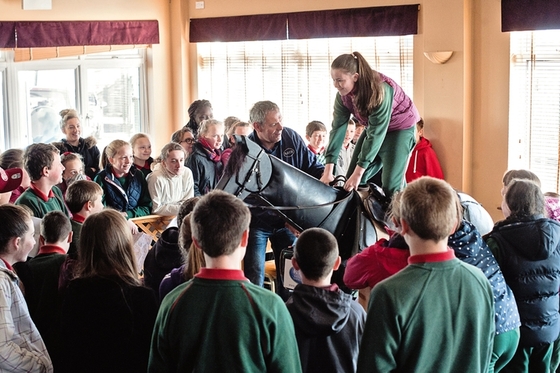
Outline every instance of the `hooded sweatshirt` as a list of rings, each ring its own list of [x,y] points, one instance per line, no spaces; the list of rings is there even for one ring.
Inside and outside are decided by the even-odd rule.
[[[444,179],[443,172],[436,154],[429,140],[421,136],[420,139],[412,151],[408,167],[406,171],[406,182],[409,183],[414,180],[423,176],[429,176],[440,179]]]
[[[520,340],[520,347],[536,347],[542,344],[551,343],[557,339],[560,329],[559,307],[560,303],[559,293],[560,285],[560,223],[538,215],[527,217],[509,217],[505,220],[497,223],[487,239],[488,244],[501,268],[506,282],[512,290],[515,296],[522,324],[520,328],[521,335]]]
[[[366,313],[360,304],[352,300],[351,295],[342,292],[335,284],[328,288],[320,288],[308,285],[298,284],[286,304],[294,322],[303,373],[319,372],[324,373],[335,372],[342,372],[351,373],[356,371],[359,346],[365,323]]]

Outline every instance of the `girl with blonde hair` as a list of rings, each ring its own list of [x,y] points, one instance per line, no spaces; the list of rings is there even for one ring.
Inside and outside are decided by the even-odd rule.
[[[104,150],[105,154],[104,161],[106,160],[105,168],[93,180],[103,188],[103,201],[104,205],[121,212],[122,215],[128,218],[139,217],[151,214],[152,202],[149,193],[147,184],[142,172],[133,167],[133,158],[132,147],[128,142],[121,140],[113,140]]]
[[[61,140],[62,148],[61,153],[70,152],[79,154],[83,157],[83,161],[85,166],[85,174],[92,179],[94,178],[99,171],[100,155],[100,151],[96,145],[97,141],[95,137],[90,136],[85,139],[81,137],[82,131],[81,123],[78,112],[73,109],[65,109],[59,112],[61,118],[60,127],[66,137]]]
[[[209,119],[203,121],[200,125],[198,137],[192,152],[187,161],[187,165],[191,170],[193,174],[194,186],[194,195],[199,196],[203,195],[214,189],[223,172],[223,156],[221,148],[224,135],[224,126],[222,122],[214,119]]]
[[[148,135],[144,133],[137,133],[131,137],[130,142],[133,151],[134,163],[133,162],[134,167],[141,171],[146,178],[152,171],[151,167],[154,160],[151,156],[152,150],[150,139]]]

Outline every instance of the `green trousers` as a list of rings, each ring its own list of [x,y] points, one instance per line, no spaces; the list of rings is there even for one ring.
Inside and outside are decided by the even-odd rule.
[[[551,366],[551,360],[553,349],[553,343],[552,343],[537,347],[519,347],[511,361],[502,369],[501,373],[517,373],[521,372],[540,373],[549,373]]]
[[[488,372],[491,373],[496,373],[501,371],[513,357],[517,350],[520,337],[520,333],[519,328],[512,330],[495,336],[493,346],[491,359]]]
[[[365,184],[382,169],[382,186],[386,196],[390,197],[396,192],[403,189],[405,185],[405,173],[408,163],[410,154],[415,144],[415,128],[411,127],[410,129],[388,132],[383,142],[377,155],[367,168],[362,177],[361,184]],[[351,176],[356,166],[357,160],[365,137],[366,131],[364,131],[356,144],[348,170],[347,177]]]

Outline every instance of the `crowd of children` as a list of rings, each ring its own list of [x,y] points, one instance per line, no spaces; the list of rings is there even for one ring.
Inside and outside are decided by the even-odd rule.
[[[79,115],[73,110],[62,110],[61,128],[66,137],[58,144],[32,144],[24,150],[10,149],[0,155],[0,309],[0,371],[69,372],[263,371],[286,372],[554,372],[560,363],[560,202],[556,193],[542,194],[538,177],[528,170],[510,170],[503,175],[502,207],[505,219],[493,226],[470,212],[461,195],[446,182],[429,141],[423,137],[423,122],[410,106],[405,126],[379,144],[381,155],[395,142],[409,143],[410,122],[415,119],[417,139],[406,174],[409,185],[399,192],[392,174],[383,176],[391,195],[389,239],[383,238],[347,261],[343,283],[350,289],[372,288],[366,309],[330,281],[341,264],[336,237],[321,228],[308,228],[296,236],[283,224],[271,230],[256,223],[270,223],[233,195],[214,189],[226,166],[237,136],[247,136],[273,155],[289,138],[297,152],[305,152],[306,164],[297,167],[326,182],[336,175],[344,175],[346,187],[355,185],[369,168],[364,162],[370,155],[364,147],[378,124],[365,125],[361,110],[337,97],[337,130],[330,135],[340,143],[342,126],[346,129],[339,153],[326,143],[327,129],[320,121],[311,121],[306,128],[307,145],[293,130],[283,126],[279,106],[269,101],[258,102],[251,110],[250,123],[231,116],[223,122],[214,119],[209,101],[196,101],[189,109],[190,123],[175,133],[154,160],[149,136],[140,132],[129,140],[113,140],[100,153],[92,139],[82,139]],[[247,276],[263,257],[255,258],[255,233],[262,235],[265,230],[271,237],[285,230],[294,246],[292,265],[302,280],[290,293],[284,288],[279,296],[263,288],[259,275]],[[140,268],[133,249],[133,235],[139,230],[129,219],[151,214],[176,217],[154,244]],[[364,80],[345,81],[354,74],[348,66],[364,63],[360,54],[347,55],[333,67],[333,77],[341,95]],[[382,84],[389,84],[406,103],[407,98],[386,76],[372,76]]]

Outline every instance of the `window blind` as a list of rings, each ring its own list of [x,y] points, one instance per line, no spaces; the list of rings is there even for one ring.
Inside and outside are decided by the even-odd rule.
[[[329,129],[331,124],[334,99],[337,92],[332,83],[330,72],[330,64],[339,54],[357,51],[363,54],[373,68],[393,78],[412,98],[412,87],[413,79],[412,58],[413,36],[393,36],[387,37],[344,38],[298,40],[213,43],[198,43],[198,98],[210,100],[214,109],[214,117],[220,119],[233,115],[247,122],[250,109],[255,102],[262,100],[269,100],[278,104],[281,110],[285,125],[305,136],[305,126],[312,120],[322,121]]]
[[[522,168],[529,169],[537,174],[541,180],[543,192],[558,192],[560,184],[559,162],[560,142],[560,31],[537,31],[533,32],[512,32],[511,37],[510,98],[509,129],[509,168]]]

